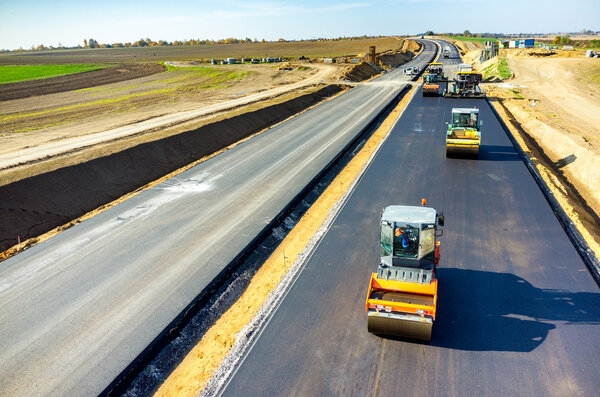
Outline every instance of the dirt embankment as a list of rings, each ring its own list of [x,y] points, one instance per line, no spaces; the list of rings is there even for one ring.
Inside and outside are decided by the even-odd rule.
[[[359,64],[347,67],[340,72],[336,77],[337,79],[349,81],[354,82],[358,82],[366,80],[382,72],[382,69],[379,68],[370,63],[366,62],[362,62]]]
[[[114,67],[45,79],[13,83],[5,84],[0,85],[0,101],[10,100],[70,91],[92,87],[133,79],[150,75],[168,70],[164,65],[155,63],[139,63],[137,64],[124,64]]]
[[[35,237],[73,220],[91,211],[195,161],[220,150],[293,115],[341,91],[344,87],[331,85],[282,103],[276,104],[154,141],[145,143],[102,157],[17,181],[0,187],[0,250],[4,250],[26,239]]]
[[[414,53],[409,51],[405,52],[390,51],[385,53],[381,54],[379,58],[383,66],[394,68],[402,65],[410,60],[414,57]]]
[[[403,40],[399,50],[390,50],[378,54],[379,66],[374,65],[368,62],[362,62],[358,64],[346,67],[338,73],[337,78],[343,80],[358,82],[366,80],[380,73],[385,69],[395,68],[402,65],[412,59],[421,48],[420,44],[413,40]]]

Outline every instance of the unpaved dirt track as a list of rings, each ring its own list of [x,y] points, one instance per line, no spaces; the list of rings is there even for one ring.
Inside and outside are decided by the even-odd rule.
[[[399,69],[380,77],[377,84],[365,84],[339,96],[235,147],[60,234],[0,263],[0,390],[10,395],[94,395],[103,390],[302,189],[344,147],[404,88],[404,76]],[[432,55],[432,48],[416,61],[423,67]]]
[[[223,396],[308,395],[407,396],[532,396],[595,396],[600,386],[597,361],[600,354],[600,291],[486,101],[482,99],[423,98],[418,92],[322,241],[226,386]],[[370,275],[379,263],[378,236],[380,209],[390,204],[417,204],[426,196],[429,205],[444,212],[446,223],[441,241],[441,258],[438,274],[438,311],[430,345],[373,336],[367,332],[365,297]],[[446,159],[444,145],[445,123],[451,117],[451,107],[479,107],[483,121],[480,160]],[[443,62],[459,62],[457,51],[453,51],[454,58]]]

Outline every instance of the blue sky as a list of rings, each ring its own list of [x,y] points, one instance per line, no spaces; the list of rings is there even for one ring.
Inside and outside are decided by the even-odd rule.
[[[99,43],[131,42],[148,37],[154,40],[217,39],[230,37],[275,40],[279,38],[292,39],[369,35],[395,35],[414,34],[428,30],[439,32],[461,32],[468,28],[471,32],[558,32],[579,31],[583,29],[600,30],[600,0],[594,0],[504,0],[500,1],[484,0],[390,0],[304,1],[174,0],[147,0],[140,3],[114,0],[92,1],[58,0],[54,1],[12,0],[0,0],[0,49],[29,48],[33,45],[70,45],[82,44],[84,38],[95,38]]]

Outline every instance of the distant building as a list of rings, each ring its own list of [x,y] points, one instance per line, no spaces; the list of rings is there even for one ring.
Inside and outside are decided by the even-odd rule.
[[[227,63],[230,64],[235,64],[236,62],[235,58],[227,58]]]
[[[535,40],[533,39],[522,39],[518,41],[518,48],[533,48],[534,46]]]

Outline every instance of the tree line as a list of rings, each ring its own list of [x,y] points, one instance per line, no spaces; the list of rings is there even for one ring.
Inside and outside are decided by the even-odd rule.
[[[149,38],[141,38],[135,42],[115,43],[110,44],[106,43],[101,44],[94,39],[84,39],[84,48],[113,48],[136,47],[174,46],[193,45],[204,45],[227,44],[250,43],[258,43],[259,41],[256,38],[252,39],[248,37],[244,39],[229,38],[217,40],[202,40],[198,39],[182,40],[177,40],[170,42],[166,40],[153,40]],[[264,38],[260,42],[265,42],[266,42]]]

